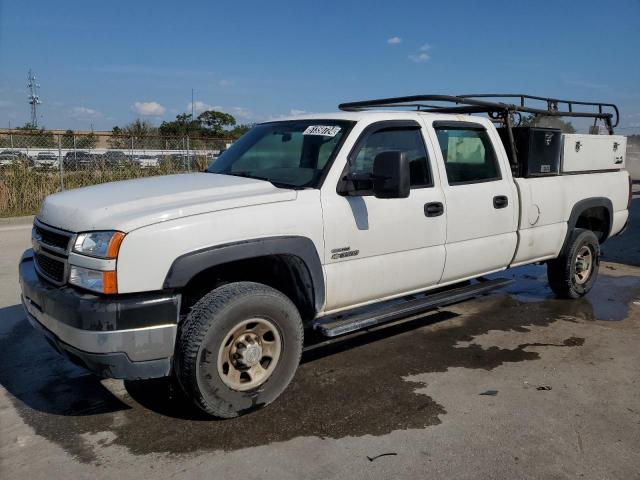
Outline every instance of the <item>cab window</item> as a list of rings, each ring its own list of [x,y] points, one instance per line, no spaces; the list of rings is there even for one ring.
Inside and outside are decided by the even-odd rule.
[[[501,179],[497,158],[490,140],[485,129],[479,126],[478,128],[472,127],[442,126],[434,125],[435,130],[444,161],[449,185],[454,185],[492,181]]]
[[[428,162],[428,158],[421,132],[419,127],[406,127],[384,127],[367,134],[359,143],[356,151],[352,154],[349,169],[350,173],[370,174],[373,170],[373,164],[376,156],[382,152],[391,151],[407,152],[410,168],[410,183],[412,188],[428,187],[433,185]]]

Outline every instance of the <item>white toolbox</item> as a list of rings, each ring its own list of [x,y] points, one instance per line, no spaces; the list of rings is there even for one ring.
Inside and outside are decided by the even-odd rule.
[[[561,172],[586,172],[590,171],[623,169],[625,165],[626,150],[627,140],[625,136],[617,135],[568,134],[563,134],[563,143],[561,151]]]

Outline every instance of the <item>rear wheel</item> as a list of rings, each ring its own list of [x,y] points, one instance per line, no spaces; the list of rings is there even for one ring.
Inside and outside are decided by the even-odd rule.
[[[303,340],[303,328],[299,312],[289,298],[277,290],[262,284],[247,282],[239,282],[224,285],[210,292],[195,304],[180,330],[176,355],[176,373],[179,381],[186,394],[203,410],[212,415],[224,418],[230,418],[268,404],[277,398],[285,389],[293,377],[301,356]]]
[[[578,298],[584,296],[593,286],[596,280],[599,267],[600,248],[598,239],[592,231],[583,229],[575,229],[570,236],[567,251],[562,256],[547,263],[547,272],[549,285],[557,296],[563,298]]]

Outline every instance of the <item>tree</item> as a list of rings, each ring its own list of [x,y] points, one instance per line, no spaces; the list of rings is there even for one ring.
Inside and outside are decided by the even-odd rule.
[[[123,133],[128,136],[136,138],[142,138],[157,135],[158,129],[152,124],[149,121],[137,119],[132,122],[123,128]]]
[[[196,136],[200,135],[203,126],[199,120],[192,120],[191,114],[184,113],[176,115],[176,120],[169,122],[163,121],[159,128],[159,131],[162,136],[171,137]]]
[[[69,129],[65,131],[65,132],[61,137],[61,148],[69,149],[74,147],[74,132]]]
[[[525,116],[523,115],[521,119],[520,126],[544,127],[549,128],[556,128],[561,129],[563,133],[575,133],[576,131],[571,122],[567,121],[563,121],[560,117],[544,115],[529,115]]]
[[[231,127],[236,125],[236,120],[232,115],[222,112],[211,110],[202,112],[197,118],[197,121],[206,126],[208,131],[207,133],[211,135],[220,136],[225,132],[225,127]]]
[[[108,142],[110,148],[116,148],[120,149],[131,148],[132,144],[132,139],[137,141],[135,145],[140,146],[146,143],[143,139],[150,139],[148,141],[153,142],[152,138],[158,137],[158,128],[146,120],[137,119],[123,127],[115,126],[112,129],[112,135]]]
[[[109,148],[117,149],[121,149],[130,147],[130,140],[128,143],[124,130],[118,126],[114,126],[111,132],[111,136],[108,141]]]
[[[235,139],[239,138],[247,132],[252,128],[253,128],[254,124],[241,124],[239,125],[238,125],[234,128],[228,131],[229,136]]]

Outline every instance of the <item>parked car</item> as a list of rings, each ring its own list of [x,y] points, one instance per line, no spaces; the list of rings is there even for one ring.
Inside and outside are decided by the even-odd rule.
[[[30,162],[27,156],[19,150],[4,150],[0,152],[0,168],[4,168],[21,164],[25,166],[30,166]]]
[[[156,167],[160,165],[160,157],[153,155],[138,155],[140,156],[134,157],[133,162],[142,168],[147,168]]]
[[[95,165],[96,161],[96,157],[89,152],[85,151],[70,151],[65,154],[63,161],[64,168],[70,170],[76,170],[87,169],[91,168]]]
[[[565,135],[559,130],[511,126],[513,112],[540,113],[526,106],[526,96],[507,103],[480,97],[427,95],[342,104],[340,113],[297,117],[256,125],[203,173],[150,177],[72,190],[47,197],[33,225],[33,250],[26,251],[20,262],[22,297],[30,322],[73,361],[104,377],[139,379],[174,375],[187,396],[206,413],[228,419],[273,402],[291,382],[301,357],[305,332],[326,339],[399,319],[476,296],[508,284],[509,278],[471,280],[515,266],[545,262],[550,287],[559,298],[576,299],[591,291],[597,277],[601,244],[626,228],[632,195],[629,173],[624,169],[626,137],[613,135],[614,116],[605,104],[592,104],[600,113],[580,113],[580,103],[546,99],[549,114],[594,117],[605,122],[611,135]],[[407,104],[406,111],[374,110]]]
[[[123,167],[131,164],[130,157],[126,155],[123,151],[115,150],[109,150],[103,154],[102,158],[107,166]]]
[[[34,167],[41,169],[46,169],[57,168],[59,165],[58,154],[48,151],[50,152],[38,152],[38,153],[34,161]]]

